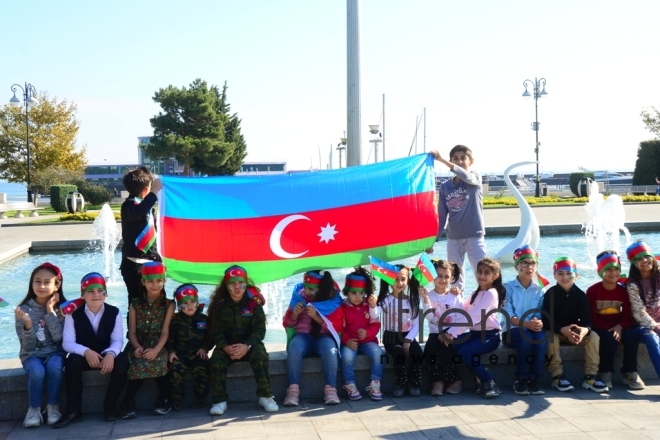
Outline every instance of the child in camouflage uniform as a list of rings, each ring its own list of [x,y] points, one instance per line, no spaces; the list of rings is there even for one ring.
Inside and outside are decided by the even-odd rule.
[[[202,408],[208,392],[209,363],[207,353],[203,345],[206,335],[206,325],[207,317],[202,311],[204,307],[199,307],[198,294],[197,288],[190,284],[183,284],[176,289],[174,295],[179,311],[172,319],[170,326],[169,337],[166,345],[170,366],[169,370],[170,392],[175,410],[182,411],[186,409],[185,398],[185,376],[188,371],[192,374],[194,382],[194,408]]]
[[[279,409],[273,398],[269,375],[269,357],[263,342],[266,330],[266,320],[263,308],[264,301],[258,289],[249,281],[246,270],[239,266],[231,266],[225,272],[223,279],[211,298],[208,316],[208,331],[205,346],[209,349],[216,346],[210,361],[212,384],[212,402],[211,415],[222,415],[227,409],[226,375],[229,364],[238,361],[246,361],[250,363],[256,380],[259,404],[268,412],[275,412]]]

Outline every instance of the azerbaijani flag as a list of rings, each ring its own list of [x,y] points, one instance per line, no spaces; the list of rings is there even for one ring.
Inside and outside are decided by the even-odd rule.
[[[372,275],[376,277],[380,278],[389,284],[394,285],[397,275],[398,271],[397,267],[384,261],[378,259],[370,255],[370,267]]]
[[[7,301],[0,297],[0,308],[4,308],[9,306],[10,305]]]
[[[433,264],[429,258],[426,253],[422,253],[418,261],[416,266],[413,271],[413,276],[419,281],[422,286],[426,285],[434,281],[434,280],[438,275]]]
[[[537,272],[537,283],[541,289],[543,289],[547,287],[550,284],[548,279],[544,277],[544,276]]]
[[[159,247],[169,276],[180,282],[209,284],[217,284],[228,265],[236,264],[245,268],[255,283],[262,283],[287,277],[307,270],[351,267],[369,263],[369,255],[389,261],[412,256],[431,246],[437,234],[438,225],[432,155],[423,154],[407,158],[337,170],[261,176],[227,176],[202,178],[162,177],[164,187],[159,200]]]

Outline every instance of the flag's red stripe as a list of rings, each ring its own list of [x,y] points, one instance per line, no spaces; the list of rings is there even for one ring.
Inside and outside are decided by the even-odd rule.
[[[379,201],[331,209],[291,214],[302,215],[310,219],[293,221],[284,229],[280,240],[282,249],[291,255],[308,251],[300,257],[316,257],[384,246],[432,236],[437,233],[437,213],[433,208],[434,190]],[[271,233],[279,222],[289,216],[280,215],[258,218],[234,220],[194,220],[162,217],[163,238],[163,257],[193,262],[238,261],[270,261],[283,259],[275,254],[270,246]],[[336,235],[327,243],[318,235],[327,225],[335,227]]]

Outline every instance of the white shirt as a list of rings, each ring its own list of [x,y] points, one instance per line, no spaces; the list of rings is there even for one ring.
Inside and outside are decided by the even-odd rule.
[[[388,295],[383,302],[381,307],[376,308],[381,309],[383,314],[381,318],[381,328],[386,331],[396,332],[400,330],[407,333],[406,338],[411,340],[417,337],[419,330],[419,319],[422,313],[419,313],[417,317],[413,318],[412,315],[410,301],[406,298],[401,300],[401,316],[399,319],[399,299],[393,295]],[[370,308],[370,315],[372,312]]]
[[[69,353],[73,353],[82,356],[89,348],[77,343],[73,317],[68,314],[65,319],[62,345],[64,350]],[[115,357],[120,353],[123,345],[123,326],[121,313],[117,313],[115,325],[110,337],[110,345],[107,349],[100,353],[102,355],[108,352],[113,353]],[[94,314],[85,305],[84,312],[91,324],[96,335],[106,305],[102,306],[98,313]]]

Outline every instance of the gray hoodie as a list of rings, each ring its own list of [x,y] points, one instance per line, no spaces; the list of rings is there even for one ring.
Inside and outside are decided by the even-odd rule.
[[[64,317],[59,310],[55,313],[47,313],[45,308],[32,299],[19,307],[31,317],[32,325],[31,330],[25,330],[23,321],[16,319],[15,326],[21,347],[19,354],[22,364],[29,357],[34,357],[45,358],[54,353],[66,354],[62,347],[62,341],[64,322]]]

